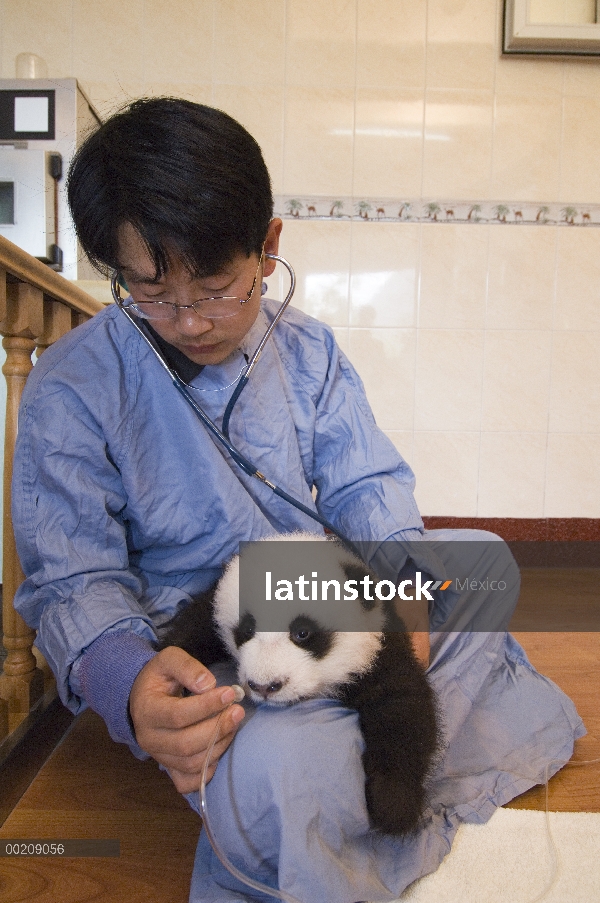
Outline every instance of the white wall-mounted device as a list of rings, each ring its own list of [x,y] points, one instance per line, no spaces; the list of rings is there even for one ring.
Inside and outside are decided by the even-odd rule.
[[[0,234],[71,279],[93,279],[98,277],[79,248],[68,209],[64,188],[64,177],[76,149],[86,135],[100,124],[100,119],[74,78],[56,80],[42,79],[0,79]]]

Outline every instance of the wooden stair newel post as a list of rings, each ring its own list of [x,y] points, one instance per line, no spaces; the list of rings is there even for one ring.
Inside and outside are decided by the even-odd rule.
[[[2,369],[6,379],[7,395],[5,436],[3,538],[3,640],[7,653],[0,681],[0,697],[7,701],[10,716],[24,717],[43,693],[43,673],[38,668],[32,649],[36,632],[28,627],[13,607],[14,596],[24,577],[16,551],[10,506],[14,448],[17,434],[19,404],[26,379],[32,368],[31,356],[36,346],[36,340],[44,331],[42,290],[21,282],[8,283],[3,279],[6,289],[3,308],[0,312],[0,332],[4,337],[2,343],[6,353],[6,361]]]

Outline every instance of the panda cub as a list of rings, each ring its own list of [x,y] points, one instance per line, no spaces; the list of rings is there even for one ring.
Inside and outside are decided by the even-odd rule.
[[[199,596],[170,622],[158,648],[177,645],[208,666],[228,658],[236,661],[239,682],[254,702],[285,706],[307,698],[330,697],[357,711],[365,746],[363,761],[367,810],[373,828],[392,835],[405,835],[417,829],[426,803],[425,784],[440,742],[434,695],[424,671],[416,657],[405,628],[393,609],[393,604],[359,598],[350,604],[359,606],[365,625],[365,632],[334,632],[301,610],[301,602],[289,621],[288,632],[256,632],[254,618],[239,602],[239,556],[229,562],[217,584]],[[364,564],[338,543],[340,572],[347,578],[357,579],[367,573]],[[290,534],[275,540],[324,540],[323,535]]]

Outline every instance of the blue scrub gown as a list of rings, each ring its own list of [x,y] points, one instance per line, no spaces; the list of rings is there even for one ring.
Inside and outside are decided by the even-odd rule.
[[[128,694],[140,669],[154,653],[150,644],[163,623],[219,577],[223,563],[238,551],[239,542],[297,530],[314,530],[314,522],[240,470],[198,421],[142,339],[116,307],[110,307],[51,346],[35,365],[23,394],[13,472],[13,523],[25,580],[14,599],[17,610],[38,633],[37,644],[54,671],[62,701],[76,714],[89,705],[103,716],[112,736],[140,755],[127,715]],[[414,837],[401,841],[370,833],[364,806],[360,735],[355,714],[326,699],[307,702],[281,712],[260,706],[247,720],[209,785],[209,801],[217,835],[239,866],[309,903],[344,903],[393,899],[410,881],[435,868],[447,851],[460,820],[483,821],[498,806],[543,778],[546,764],[556,767],[568,759],[582,725],[568,698],[530,667],[521,649],[503,632],[468,632],[468,623],[457,623],[460,633],[439,632],[452,613],[448,593],[431,613],[434,630],[430,675],[441,704],[446,748],[432,781],[426,827]],[[230,422],[232,442],[266,475],[308,507],[317,508],[343,535],[372,544],[410,542],[422,547],[425,572],[429,543],[413,496],[413,472],[375,422],[358,375],[337,346],[330,328],[289,307],[262,354]],[[279,306],[266,299],[256,322],[234,355],[191,380],[191,392],[219,424],[234,382]],[[228,876],[201,838],[191,892],[192,901],[235,901],[255,899]]]

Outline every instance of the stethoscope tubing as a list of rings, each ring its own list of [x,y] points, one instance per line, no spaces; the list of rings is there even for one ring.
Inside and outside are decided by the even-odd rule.
[[[116,304],[151,349],[163,368],[168,374],[174,386],[183,397],[210,434],[225,448],[235,463],[248,475],[256,478],[271,489],[273,493],[318,523],[328,532],[338,537],[348,548],[361,557],[353,543],[342,534],[326,519],[283,490],[271,481],[248,459],[231,442],[229,434],[229,421],[234,408],[270,336],[290,302],[295,289],[296,282],[294,270],[286,259],[277,255],[265,254],[270,258],[282,263],[290,273],[291,283],[287,295],[249,362],[247,368],[239,379],[226,407],[223,418],[223,430],[219,429],[193,397],[187,386],[174,370],[169,366],[160,352],[125,306],[117,289],[118,273],[114,272],[111,282],[111,291]]]
[[[184,384],[176,375],[172,382],[189,404],[204,425],[227,450],[234,461],[245,473],[258,479],[272,490],[275,494],[318,522],[326,529],[340,538],[348,545],[349,541],[339,534],[332,524],[316,512],[313,511],[272,482],[247,458],[242,454],[218,428],[198,404],[191,395]]]
[[[266,253],[266,257],[279,262],[286,267],[290,276],[290,287],[287,295],[274,318],[262,338],[258,346],[249,362],[245,371],[240,378],[231,396],[224,412],[222,424],[222,433],[229,440],[229,422],[233,409],[253,370],[258,361],[269,338],[287,307],[295,291],[296,283],[295,271],[286,259],[280,256]]]

